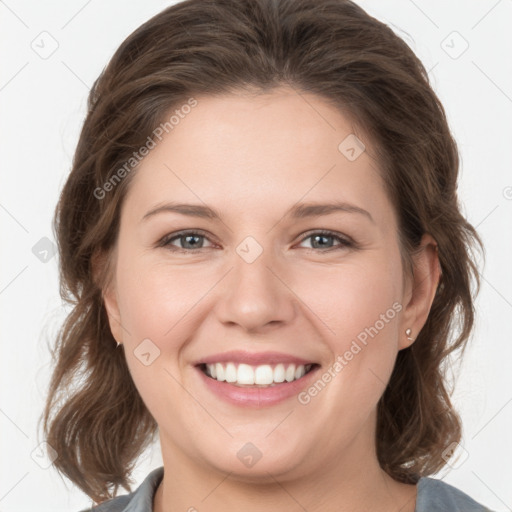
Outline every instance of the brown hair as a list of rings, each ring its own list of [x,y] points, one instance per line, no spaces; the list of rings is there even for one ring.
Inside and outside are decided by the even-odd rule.
[[[108,265],[95,277],[92,263],[111,253],[119,229],[120,209],[134,170],[112,187],[103,186],[144,145],[155,128],[168,118],[170,110],[186,103],[192,95],[211,95],[242,90],[269,91],[282,85],[321,96],[348,115],[371,142],[371,146],[397,213],[402,256],[411,272],[411,256],[424,233],[429,233],[437,240],[442,276],[426,323],[412,346],[399,352],[391,379],[378,405],[377,452],[381,467],[398,481],[413,482],[440,469],[445,464],[444,449],[461,438],[460,419],[451,405],[443,368],[448,354],[466,346],[474,321],[472,282],[479,288],[479,276],[472,250],[483,245],[475,230],[461,214],[456,193],[459,163],[457,148],[449,129],[443,108],[429,84],[427,72],[407,44],[389,28],[348,0],[187,0],[171,6],[142,25],[124,41],[91,89],[86,117],[75,154],[72,171],[64,187],[55,214],[54,225],[60,253],[61,296],[74,306],[61,330],[53,352],[56,362],[43,417],[46,441],[59,453],[54,466],[97,502],[115,496],[120,485],[130,491],[129,476],[137,458],[154,439],[157,426],[133,384],[122,349],[116,349],[101,294],[110,274]]]

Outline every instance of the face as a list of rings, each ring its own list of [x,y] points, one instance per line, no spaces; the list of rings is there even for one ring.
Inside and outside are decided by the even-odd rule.
[[[377,163],[369,156],[370,142],[359,136],[367,149],[357,146],[351,122],[317,96],[281,89],[262,96],[236,95],[197,98],[198,104],[147,155],[134,175],[122,208],[118,241],[114,254],[114,280],[104,296],[114,337],[123,344],[129,369],[142,398],[158,424],[164,457],[183,458],[211,471],[231,472],[243,479],[265,479],[269,473],[284,479],[321,470],[342,458],[360,460],[372,453],[377,403],[390,376],[398,351],[408,343],[405,334],[410,288],[403,277],[395,213],[385,191]],[[339,209],[317,208],[335,203]]]

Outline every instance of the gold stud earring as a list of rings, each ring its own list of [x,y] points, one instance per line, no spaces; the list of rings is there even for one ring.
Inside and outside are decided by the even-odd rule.
[[[410,328],[407,328],[405,332],[406,335],[408,340],[410,341],[414,341],[414,340],[411,336],[411,332],[412,332]]]

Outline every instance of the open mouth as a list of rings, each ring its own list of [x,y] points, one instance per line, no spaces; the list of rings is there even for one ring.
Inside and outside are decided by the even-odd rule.
[[[318,368],[319,364],[313,363],[304,365],[298,364],[265,364],[255,366],[241,363],[227,362],[228,363],[199,364],[198,367],[206,376],[219,382],[224,382],[241,387],[271,387],[296,381]]]

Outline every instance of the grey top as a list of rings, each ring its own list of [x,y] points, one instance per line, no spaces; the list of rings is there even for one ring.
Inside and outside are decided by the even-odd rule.
[[[417,484],[417,498],[415,512],[492,512],[458,489],[442,481],[428,477],[422,477]],[[129,494],[116,497],[97,506],[79,512],[152,512],[154,495],[159,484],[163,477],[164,467],[159,467],[148,474],[139,487]]]

